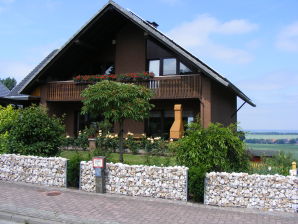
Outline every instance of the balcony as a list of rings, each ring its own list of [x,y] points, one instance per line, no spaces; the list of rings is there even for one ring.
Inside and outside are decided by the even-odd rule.
[[[175,76],[159,77],[155,77],[153,80],[147,81],[134,82],[135,84],[144,86],[153,90],[155,94],[152,99],[179,99],[200,98],[200,91],[201,75],[185,75],[183,76]],[[78,84],[73,81],[60,81],[56,82],[51,82],[47,84],[47,101],[82,101],[81,91],[88,87],[88,84]]]

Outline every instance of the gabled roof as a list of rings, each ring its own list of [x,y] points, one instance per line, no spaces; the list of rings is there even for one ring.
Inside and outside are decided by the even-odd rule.
[[[35,69],[13,90],[13,94],[18,93],[18,94],[22,93],[27,86],[32,83],[47,66],[64,52],[67,47],[75,41],[79,39],[80,35],[90,28],[91,25],[95,22],[97,18],[104,14],[109,7],[111,7],[116,10],[121,14],[152,36],[178,54],[190,61],[204,72],[204,74],[221,84],[229,88],[234,91],[236,95],[246,102],[252,106],[256,106],[249,98],[227,79],[222,76],[203,62],[180,46],[164,34],[158,30],[150,23],[142,19],[138,16],[132,12],[128,10],[123,8],[114,2],[110,1],[91,19],[74,35],[66,43],[63,47],[54,53],[49,57],[45,60]]]
[[[10,91],[9,90],[1,81],[0,84],[0,97],[3,97],[9,94]]]

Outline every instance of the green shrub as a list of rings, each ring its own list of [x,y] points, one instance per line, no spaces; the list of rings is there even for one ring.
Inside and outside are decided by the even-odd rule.
[[[67,167],[67,186],[70,187],[74,187],[78,188],[79,186],[80,168],[80,162],[83,161],[84,161],[84,159],[81,154],[79,154],[76,150],[76,153],[68,160]]]
[[[198,123],[191,123],[188,127],[185,137],[176,142],[176,157],[178,164],[186,166],[190,168],[189,177],[189,190],[190,196],[197,200],[202,200],[202,197],[204,189],[203,176],[207,172],[215,171],[220,172],[227,171],[225,172],[238,171],[247,171],[249,166],[248,157],[245,151],[244,143],[240,140],[236,125],[231,125],[228,127],[224,127],[220,124],[210,124],[208,128],[204,128]]]
[[[90,129],[86,129],[82,132],[83,131],[79,131],[79,133],[77,137],[77,138],[74,139],[74,146],[81,149],[85,151],[89,147],[89,143],[88,138],[90,133]]]
[[[202,202],[204,198],[204,183],[206,172],[207,171],[200,167],[190,167],[189,171],[188,172],[189,179],[188,180],[188,184],[189,194],[194,201],[198,201]]]
[[[6,107],[4,107],[0,106],[0,154],[8,152],[8,147],[9,143],[8,142],[9,134],[11,130],[15,125],[18,117],[19,111],[15,109],[10,105]]]
[[[117,135],[108,134],[106,135],[101,135],[96,138],[96,143],[98,148],[102,149],[104,151],[116,152],[119,147],[119,137],[118,139]]]
[[[24,155],[49,156],[56,156],[59,152],[59,148],[61,145],[63,140],[62,136],[64,133],[64,127],[60,119],[48,115],[46,109],[40,106],[33,106],[26,108],[19,111],[19,114],[14,125],[11,129],[9,133],[8,141],[9,141],[8,149],[10,153],[18,153]]]
[[[135,155],[137,154],[139,149],[140,149],[140,142],[134,139],[133,135],[129,134],[125,140],[125,147],[129,149],[131,153]]]

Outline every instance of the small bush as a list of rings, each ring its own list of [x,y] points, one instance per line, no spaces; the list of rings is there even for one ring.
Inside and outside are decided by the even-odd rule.
[[[140,149],[140,142],[135,140],[133,136],[134,135],[129,134],[127,138],[125,140],[125,147],[129,149],[131,153],[135,155],[137,154],[139,149]]]
[[[207,171],[200,167],[190,167],[188,174],[189,177],[188,182],[189,194],[194,201],[198,201],[202,202],[204,198],[204,183],[206,172]]]
[[[9,142],[8,149],[10,153],[18,153],[24,155],[49,156],[56,156],[59,152],[59,148],[62,143],[64,131],[64,127],[60,119],[54,117],[50,117],[47,113],[46,109],[42,107],[36,106],[32,106],[27,108],[20,110],[14,125],[11,129],[9,133],[8,140]]]
[[[101,135],[96,138],[96,143],[98,148],[102,149],[103,151],[107,151],[116,152],[119,147],[119,139],[117,135],[108,134],[106,135]]]
[[[88,139],[90,131],[90,129],[86,129],[82,132],[83,131],[79,131],[79,133],[77,137],[77,138],[74,139],[74,146],[81,149],[85,151],[89,147],[89,143]]]
[[[80,168],[80,162],[84,160],[82,156],[76,151],[76,153],[68,160],[67,167],[67,186],[70,187],[74,187],[78,188],[79,186]]]
[[[241,140],[236,125],[231,125],[228,127],[224,127],[220,124],[210,124],[208,128],[204,128],[198,123],[190,123],[186,132],[186,136],[175,143],[176,147],[176,157],[178,164],[186,166],[190,168],[189,177],[189,190],[190,196],[197,200],[202,200],[202,196],[204,193],[204,184],[203,177],[206,172],[216,171],[220,172],[224,171],[228,172],[235,171],[247,171],[249,166],[248,157],[246,154],[244,144]]]
[[[0,106],[0,154],[8,152],[8,148],[9,142],[8,143],[9,134],[11,130],[16,124],[17,119],[19,115],[19,111],[15,109],[10,105],[6,107],[4,107]]]

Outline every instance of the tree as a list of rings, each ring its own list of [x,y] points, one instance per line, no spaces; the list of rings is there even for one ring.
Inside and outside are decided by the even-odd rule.
[[[7,77],[9,78],[1,79],[0,78],[0,82],[1,82],[10,90],[11,90],[15,87],[17,82],[15,82],[17,81],[13,78]]]
[[[82,113],[85,114],[89,113],[94,114],[102,114],[104,118],[113,122],[118,122],[120,130],[119,133],[119,151],[120,153],[119,158],[120,162],[123,162],[123,124],[125,119],[131,119],[135,120],[140,121],[144,119],[149,116],[149,112],[154,106],[149,102],[151,97],[153,96],[153,92],[149,89],[142,86],[131,84],[126,84],[118,82],[110,81],[104,80],[106,81],[99,82],[93,85],[91,85],[82,92],[83,102]]]

